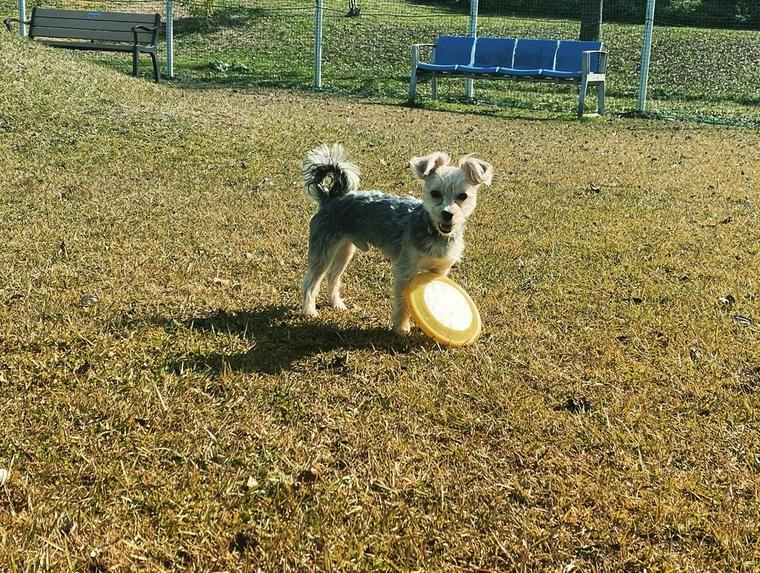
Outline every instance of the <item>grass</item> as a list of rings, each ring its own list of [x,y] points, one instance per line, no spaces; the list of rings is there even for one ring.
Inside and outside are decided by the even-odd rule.
[[[185,85],[269,85],[307,88],[312,84],[313,22],[312,5],[308,2],[283,4],[258,2],[255,17],[242,17],[239,8],[218,9],[219,21],[230,23],[208,31],[178,35],[179,79]],[[408,84],[409,45],[420,42],[433,42],[437,34],[467,34],[469,16],[403,2],[364,2],[361,18],[346,18],[344,1],[327,2],[324,29],[323,83],[327,90],[388,102],[404,101]],[[760,32],[663,27],[655,31],[650,80],[650,110],[699,119],[711,117],[760,120],[757,104],[760,99],[760,72],[754,64],[760,57]],[[609,108],[616,113],[636,107],[643,26],[609,23],[604,28],[605,43],[610,52]],[[502,108],[535,109],[571,115],[575,87],[478,81],[476,93],[482,110],[494,105]],[[492,16],[479,17],[479,35],[570,38],[577,37],[579,22]],[[446,81],[441,92],[447,106],[463,94],[463,80]],[[237,72],[232,64],[223,74],[209,66],[209,59],[245,65],[247,69]],[[420,92],[425,102],[429,88],[423,86]],[[293,6],[302,6],[303,12],[292,12]]]
[[[760,336],[757,130],[619,118],[579,122],[527,112],[524,119],[347,101],[343,98],[281,91],[184,90],[127,77],[74,52],[52,51],[0,34],[0,199],[0,383],[3,389],[0,467],[12,472],[0,491],[0,569],[14,571],[230,570],[755,571],[760,560],[759,436]],[[467,256],[452,275],[470,291],[484,317],[484,335],[475,345],[458,351],[439,348],[416,331],[408,341],[390,334],[390,265],[376,251],[356,258],[346,276],[347,314],[324,309],[318,321],[305,321],[297,312],[311,206],[296,180],[303,152],[319,141],[343,140],[362,167],[365,186],[400,193],[417,191],[405,164],[412,155],[443,148],[456,156],[472,151],[495,164],[495,184],[484,192],[467,234]]]
[[[190,88],[282,88],[309,91],[313,83],[314,4],[312,0],[261,1],[254,4],[237,2],[177,2],[175,29],[175,83]],[[657,26],[654,32],[648,110],[661,115],[708,122],[760,125],[760,67],[760,32]],[[409,45],[433,41],[438,34],[467,34],[469,15],[404,1],[364,0],[360,18],[346,18],[346,0],[325,1],[323,64],[323,84],[326,91],[376,102],[397,104],[405,101],[409,78]],[[467,105],[475,113],[534,113],[572,118],[577,87],[500,81],[476,81],[477,105]],[[643,29],[641,25],[606,23],[603,31],[605,43],[611,54],[608,87],[608,109],[613,113],[624,113],[636,108]],[[499,36],[572,38],[578,35],[579,22],[484,15],[479,18],[479,35]],[[441,81],[442,101],[434,105],[439,109],[458,110],[463,92],[463,80]],[[86,7],[163,11],[163,4],[97,1]],[[119,55],[103,55],[104,62],[126,72],[130,63]],[[419,87],[420,101],[431,106],[427,82]],[[213,10],[210,19],[196,17],[199,5]],[[11,14],[15,6],[10,2],[4,12]],[[79,0],[66,0],[65,5],[78,5]]]

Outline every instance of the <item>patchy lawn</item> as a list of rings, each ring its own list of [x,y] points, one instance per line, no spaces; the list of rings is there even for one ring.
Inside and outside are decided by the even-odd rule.
[[[93,65],[81,54],[46,50],[0,34],[0,306],[1,468],[11,470],[0,490],[0,568],[7,570],[518,570],[533,571],[756,570],[760,557],[760,440],[758,430],[760,383],[760,135],[757,131],[615,118],[577,123],[530,113],[510,118],[349,102],[345,99],[280,91],[180,90]],[[461,350],[441,349],[417,332],[407,341],[390,334],[390,265],[378,252],[357,256],[346,274],[347,313],[324,309],[318,321],[306,321],[297,314],[311,205],[297,180],[302,154],[320,140],[343,140],[363,169],[364,186],[405,194],[418,191],[406,165],[411,156],[441,148],[457,156],[472,151],[496,165],[494,186],[484,190],[468,231],[466,260],[452,272],[480,305],[485,334],[475,345]]]
[[[314,0],[184,0],[175,3],[175,82],[183,87],[284,89],[308,92],[313,84],[314,22]],[[647,110],[656,114],[697,121],[760,127],[760,30],[729,30],[664,26],[658,21],[654,30]],[[466,10],[447,11],[444,7],[403,0],[361,0],[361,18],[346,18],[346,0],[325,0],[322,75],[324,88],[334,95],[347,95],[374,102],[397,104],[405,102],[409,80],[410,44],[433,41],[439,34],[467,34],[469,17]],[[476,106],[468,105],[468,113],[529,113],[572,118],[577,97],[577,86],[525,82],[480,80],[475,83]],[[644,26],[606,22],[603,31],[604,44],[610,52],[606,109],[615,114],[636,109]],[[481,14],[478,23],[480,36],[576,38],[579,30],[579,21]],[[422,105],[456,112],[464,92],[464,80],[441,80],[438,103],[431,103],[429,81],[420,83],[418,100]],[[86,8],[106,10],[165,11],[164,2],[149,0],[90,0]],[[132,63],[122,55],[105,53],[89,56],[126,73]],[[15,0],[0,0],[4,15],[15,15]],[[58,7],[83,7],[78,0],[56,0]]]

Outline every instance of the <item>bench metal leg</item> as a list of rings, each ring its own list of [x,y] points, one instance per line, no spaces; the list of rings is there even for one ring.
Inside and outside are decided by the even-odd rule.
[[[605,100],[606,82],[601,82],[598,87],[598,114],[603,115],[605,111]]]
[[[153,78],[155,83],[158,83],[160,79],[160,69],[158,64],[157,55],[155,52],[150,52],[151,57],[153,65]]]
[[[136,47],[133,50],[133,63],[132,76],[137,77],[139,76],[139,53]]]
[[[434,71],[432,74],[431,85],[431,95],[433,100],[437,100],[437,75]]]
[[[578,118],[582,118],[584,114],[585,106],[585,101],[587,93],[588,85],[588,81],[584,76],[581,80],[579,87],[579,99],[578,103],[577,114]]]
[[[416,96],[417,76],[416,69],[413,69],[410,76],[410,82],[408,92],[408,103],[414,103]]]

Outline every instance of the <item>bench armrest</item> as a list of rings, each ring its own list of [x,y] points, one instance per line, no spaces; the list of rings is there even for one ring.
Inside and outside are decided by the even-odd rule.
[[[137,25],[132,27],[132,31],[134,36],[134,44],[137,45],[138,43],[138,31],[153,32],[153,35],[150,46],[151,45],[155,44],[156,38],[156,33],[159,27],[153,26]]]
[[[591,50],[582,52],[582,70],[584,75],[588,75],[590,73],[605,74],[606,72],[608,57],[608,51],[602,50]],[[591,58],[593,54],[597,54],[598,58],[596,70],[591,70]]]
[[[416,69],[420,61],[421,48],[425,47],[434,48],[436,44],[430,44],[424,43],[426,44],[414,44],[411,46],[412,62],[412,70]]]
[[[8,32],[11,32],[11,23],[16,22],[20,24],[29,25],[31,25],[31,21],[23,21],[17,18],[6,18],[3,22]]]

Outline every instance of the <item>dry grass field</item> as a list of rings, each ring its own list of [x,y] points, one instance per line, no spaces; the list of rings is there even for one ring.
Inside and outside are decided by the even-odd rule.
[[[0,570],[7,571],[593,571],[759,571],[760,552],[760,131],[613,117],[581,122],[535,115],[478,115],[353,102],[339,97],[225,90],[182,90],[135,79],[91,63],[76,53],[47,51],[3,33],[0,38],[0,468],[11,471],[0,487]],[[364,186],[399,193],[418,192],[406,165],[411,156],[441,148],[455,156],[472,151],[495,165],[494,186],[483,191],[467,234],[467,257],[452,274],[476,299],[485,323],[483,337],[468,349],[441,349],[416,331],[407,341],[390,334],[390,264],[377,252],[357,256],[346,274],[347,313],[324,309],[318,322],[301,319],[298,310],[311,205],[296,178],[304,151],[321,141],[342,140],[362,167]]]

